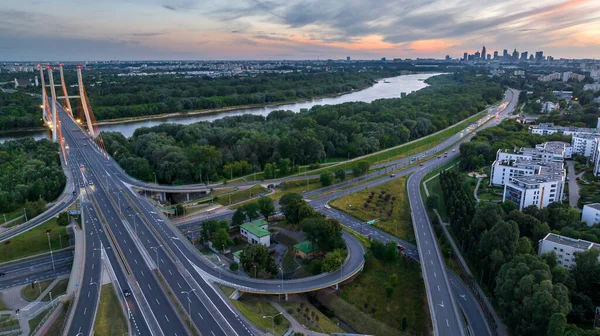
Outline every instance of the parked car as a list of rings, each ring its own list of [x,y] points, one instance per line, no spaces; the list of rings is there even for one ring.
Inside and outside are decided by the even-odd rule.
[[[390,178],[392,178],[396,176],[395,174],[390,174]]]
[[[423,166],[423,163],[420,163],[419,166]]]
[[[126,298],[127,297],[131,296],[131,291],[129,289],[125,289],[123,290],[123,294]]]

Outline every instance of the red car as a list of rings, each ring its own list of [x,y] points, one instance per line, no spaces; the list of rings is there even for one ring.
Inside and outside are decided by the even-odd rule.
[[[423,166],[423,163],[418,164],[421,166]]]

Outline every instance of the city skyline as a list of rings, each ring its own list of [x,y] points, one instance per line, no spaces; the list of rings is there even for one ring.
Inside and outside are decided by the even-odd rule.
[[[422,4],[407,0],[399,1],[382,0],[376,7],[364,1],[337,2],[305,0],[281,1],[240,0],[219,2],[188,0],[108,0],[103,2],[63,0],[29,0],[5,5],[0,12],[0,60],[74,60],[229,59],[342,59],[349,55],[352,59],[407,58],[426,57],[443,58],[446,54],[458,59],[467,50],[471,53],[485,45],[489,53],[518,46],[525,50],[542,50],[556,58],[594,58],[600,55],[600,4],[590,0],[550,0],[542,4],[516,0],[497,3],[462,0],[450,6],[442,1],[434,0]]]

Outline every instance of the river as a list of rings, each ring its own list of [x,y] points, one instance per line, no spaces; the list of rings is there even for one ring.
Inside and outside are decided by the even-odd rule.
[[[310,100],[302,102],[282,105],[274,105],[256,108],[247,108],[207,114],[184,115],[158,119],[134,121],[125,123],[109,124],[100,126],[101,131],[119,132],[123,134],[127,137],[131,136],[137,128],[144,127],[150,127],[165,123],[189,124],[201,121],[213,121],[220,118],[245,114],[250,114],[267,116],[271,112],[277,110],[290,110],[298,113],[302,109],[309,109],[316,105],[330,105],[360,101],[369,103],[377,99],[390,98],[399,98],[402,92],[410,93],[428,86],[423,80],[439,74],[413,74],[387,78],[366,89],[338,96]],[[30,132],[16,132],[0,136],[0,143],[9,140],[27,136],[31,136],[37,139],[46,138],[50,138],[50,131],[32,131]]]

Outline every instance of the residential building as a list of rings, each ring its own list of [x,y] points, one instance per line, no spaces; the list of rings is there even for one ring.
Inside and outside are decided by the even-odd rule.
[[[594,82],[596,83],[588,84],[584,84],[583,90],[585,91],[590,90],[594,92],[599,91],[600,89],[600,83],[598,82]]]
[[[320,250],[316,244],[314,244],[310,241],[307,240],[300,243],[294,245],[295,253],[296,256],[303,259],[310,259],[323,255],[323,251]]]
[[[582,213],[582,218],[580,219],[584,222],[586,222],[588,226],[591,226],[595,224],[600,223],[600,203],[591,203],[593,204],[588,204],[584,205]]]
[[[537,51],[535,54],[535,59],[538,61],[542,61],[544,60],[543,51]]]
[[[597,151],[598,146],[600,139],[600,134],[585,134],[577,134],[572,136],[572,141],[573,153],[576,154],[582,155],[591,160],[593,160]]]
[[[558,104],[556,104],[552,102],[545,102],[542,104],[542,108],[541,112],[546,114],[550,113],[550,112],[558,109]]]
[[[594,168],[593,172],[594,176],[596,176],[600,175],[600,144],[596,146],[596,150],[593,159]]]
[[[575,239],[559,235],[553,233],[549,233],[539,242],[538,255],[541,255],[547,253],[555,253],[558,265],[560,265],[566,268],[571,268],[575,266],[575,253],[584,252],[593,249],[600,250],[600,245],[595,243],[579,239]]]
[[[535,205],[539,208],[543,208],[554,202],[562,200],[565,177],[564,175],[542,174],[544,175],[519,176],[511,177],[505,185],[503,199],[503,201],[511,201],[515,203],[520,210],[531,205]]]
[[[597,128],[587,128],[567,126],[556,126],[552,123],[541,123],[537,125],[530,125],[528,129],[530,133],[542,135],[549,135],[553,134],[558,133],[566,135],[579,135],[583,134],[600,135],[600,117],[597,124]]]
[[[497,186],[503,186],[513,177],[539,175],[547,174],[554,175],[561,175],[566,176],[563,162],[543,162],[539,160],[530,160],[519,158],[516,160],[510,160],[494,161],[491,168],[490,179],[490,185]]]
[[[243,237],[252,245],[257,244],[261,244],[270,247],[270,234],[268,230],[268,223],[263,220],[255,220],[255,221],[243,224],[240,227],[240,232]]]

